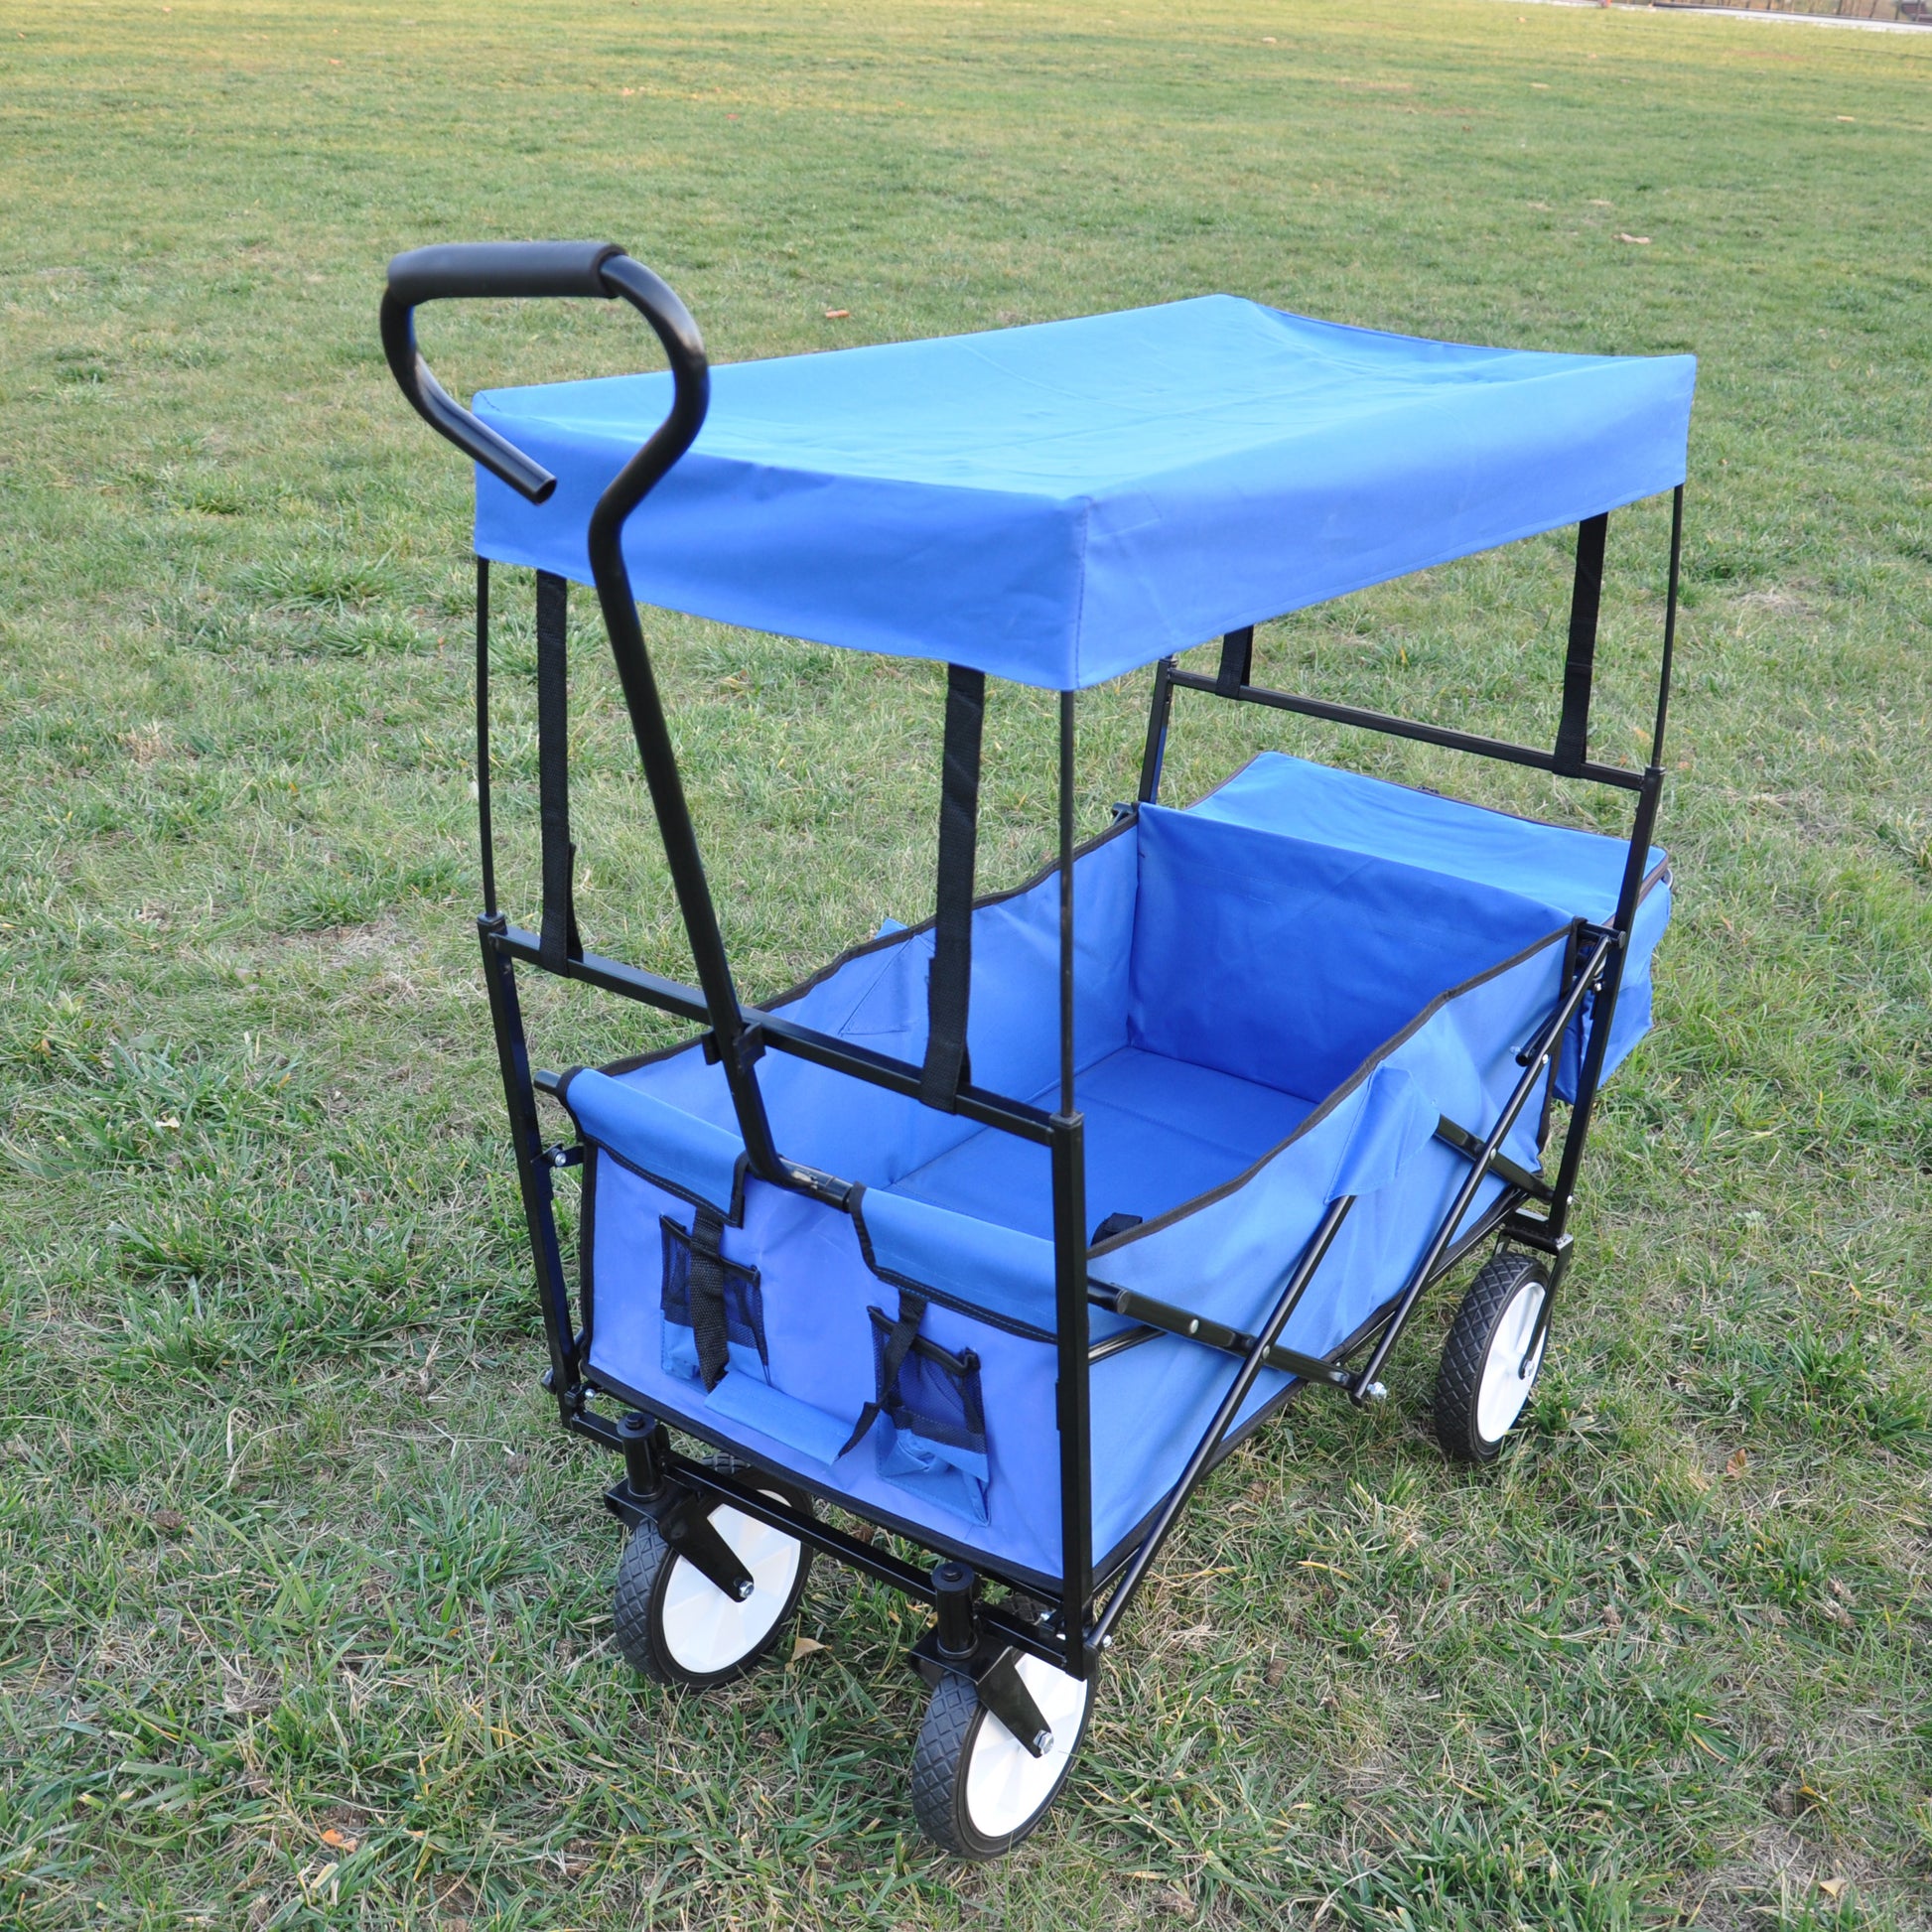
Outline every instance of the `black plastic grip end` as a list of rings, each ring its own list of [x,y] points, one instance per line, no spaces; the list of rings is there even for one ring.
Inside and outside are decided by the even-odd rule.
[[[406,308],[437,299],[579,297],[609,299],[612,293],[599,273],[605,261],[625,252],[616,244],[595,242],[495,242],[426,246],[396,255],[388,265],[387,291]]]

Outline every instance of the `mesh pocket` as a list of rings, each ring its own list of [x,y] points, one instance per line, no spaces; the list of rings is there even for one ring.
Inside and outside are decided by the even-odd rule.
[[[920,1336],[901,1351],[896,1375],[890,1372],[891,1342],[898,1323],[872,1307],[877,1405],[883,1422],[877,1433],[879,1474],[980,1525],[987,1522],[986,1494],[990,1471],[978,1357],[970,1350],[955,1354]]]
[[[667,1217],[660,1220],[663,1241],[662,1333],[662,1365],[667,1373],[703,1381],[692,1289],[694,1234]],[[707,1258],[722,1280],[723,1324],[728,1368],[760,1381],[769,1381],[759,1270],[719,1256]]]

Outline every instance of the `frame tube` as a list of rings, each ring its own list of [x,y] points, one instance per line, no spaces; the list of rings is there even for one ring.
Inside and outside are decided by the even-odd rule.
[[[1201,1439],[1095,1624],[1088,1641],[1095,1648],[1104,1648],[1115,1623],[1131,1602],[1224,1436],[1234,1422],[1256,1378],[1326,1254],[1354,1202],[1354,1196],[1340,1196],[1329,1205],[1288,1277],[1282,1291],[1235,1376],[1205,1435]]]
[[[1679,484],[1674,491],[1665,624],[1651,759],[1653,764],[1661,767],[1673,671],[1674,651],[1679,596],[1685,485]]]
[[[922,1072],[917,1066],[793,1022],[776,1013],[753,1007],[741,1009],[748,1026],[757,1029],[764,1045],[916,1099]],[[581,959],[567,960],[561,977],[577,980],[702,1025],[709,1013],[700,990],[607,957],[587,952]],[[979,1087],[961,1088],[955,1111],[962,1116],[1040,1146],[1051,1145],[1053,1117],[1031,1105]],[[540,940],[526,929],[506,925],[492,943],[511,957],[540,967]],[[806,1171],[789,1161],[785,1165],[787,1184],[798,1184]]]
[[[1593,1001],[1588,1034],[1547,1217],[1551,1237],[1561,1237],[1566,1228],[1592,1114],[1619,993],[1622,968],[1641,882],[1643,857],[1647,855],[1661,789],[1662,771],[1653,765],[1646,775],[1648,781],[1636,817],[1616,924],[1617,950]]]
[[[1464,1179],[1362,1369],[1354,1376],[1349,1395],[1358,1406],[1369,1400],[1381,1368],[1423,1291],[1433,1279],[1492,1162],[1535,1087],[1573,1015],[1620,943],[1615,933],[1604,932],[1542,1034],[1541,1041]],[[1572,1140],[1566,1147],[1566,1162],[1576,1141],[1574,1117]]]
[[[1574,767],[1562,766],[1553,753],[1477,735],[1412,721],[1348,705],[1274,691],[1261,686],[1245,685],[1232,695],[1241,701],[1260,704],[1329,722],[1371,730],[1468,754],[1632,791],[1641,788],[1641,774],[1626,768],[1586,760]],[[1168,680],[1173,687],[1225,696],[1216,679],[1174,669]]]

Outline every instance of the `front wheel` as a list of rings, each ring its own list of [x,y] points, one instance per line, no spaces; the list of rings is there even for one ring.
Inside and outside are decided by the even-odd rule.
[[[1551,1286],[1541,1263],[1519,1253],[1499,1251],[1478,1272],[1457,1311],[1444,1349],[1435,1398],[1435,1428],[1441,1445],[1449,1455],[1477,1465],[1493,1461],[1527,1402],[1547,1351],[1548,1325],[1529,1352]]]
[[[964,1677],[944,1675],[934,1691],[915,1746],[912,1780],[913,1813],[923,1833],[942,1849],[973,1862],[995,1859],[1019,1844],[1038,1826],[1065,1781],[1085,1730],[1091,1707],[1092,1680],[1078,1681],[1038,1658],[1027,1654],[1018,1660],[1018,1673],[1053,1734],[1051,1743],[1036,1759],[981,1702],[973,1684]]]
[[[723,1502],[709,1512],[709,1521],[753,1578],[753,1594],[740,1603],[719,1589],[696,1567],[673,1552],[648,1517],[633,1528],[620,1564],[614,1603],[616,1645],[634,1669],[658,1682],[700,1689],[721,1685],[747,1673],[770,1647],[795,1608],[807,1580],[811,1552],[798,1540]],[[759,1484],[766,1494],[803,1507],[805,1500]],[[728,1462],[717,1465],[727,1473],[739,1472]]]

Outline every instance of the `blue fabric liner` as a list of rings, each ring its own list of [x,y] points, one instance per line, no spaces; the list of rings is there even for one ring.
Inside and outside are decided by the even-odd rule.
[[[1293,825],[1306,838],[1364,855],[1402,856],[1410,863],[1474,884],[1506,880],[1513,891],[1548,907],[1555,918],[1609,922],[1615,910],[1628,849],[1624,841],[1534,820],[1270,752],[1261,755],[1192,809],[1204,817],[1265,828]],[[1667,854],[1653,846],[1645,864],[1645,894],[1639,904],[1605,1058],[1604,1078],[1614,1070],[1651,1026],[1651,959],[1670,916],[1671,897]],[[1588,1004],[1567,1036],[1557,1082],[1559,1098],[1574,1100],[1581,1045],[1589,1016]]]
[[[639,600],[715,620],[845,646],[958,663],[1048,689],[1085,688],[1230,629],[1627,504],[1682,483],[1696,358],[1577,355],[1443,344],[1310,320],[1224,294],[1165,306],[982,334],[721,366],[712,371],[712,411],[695,445],[628,523],[624,549]],[[590,582],[585,537],[595,499],[666,414],[670,378],[657,373],[481,392],[476,413],[558,476],[554,495],[535,506],[481,471],[476,485],[478,554]]]
[[[1622,845],[1269,755],[1190,812],[1148,807],[1076,864],[1076,1099],[1087,1121],[1089,1220],[1138,1213],[1143,1224],[1092,1252],[1090,1274],[1247,1328],[1258,1323],[1330,1198],[1360,1198],[1286,1333],[1292,1347],[1329,1353],[1400,1289],[1468,1168],[1433,1134],[1439,1114],[1486,1133],[1519,1075],[1514,1055],[1556,1003],[1570,920],[1606,915],[1621,872]],[[595,1153],[592,1368],[667,1415],[805,1476],[820,1488],[1022,1577],[1054,1578],[1059,1564],[1053,1252],[1045,1151],[777,1053],[759,1070],[780,1148],[861,1186],[848,1213],[745,1177],[718,1143],[738,1143],[722,1075],[693,1046],[616,1074],[578,1073],[566,1097]],[[1165,1336],[1108,1357],[1092,1369],[1093,1546],[1103,1553],[1128,1535],[1169,1489],[1234,1371],[1229,1359]],[[981,1084],[1056,1104],[1056,878],[976,909],[970,1045]],[[735,1366],[708,1396],[664,1349],[662,1216],[688,1227],[695,1180],[743,1218],[724,1230],[725,1257],[759,1271],[768,1382]],[[978,1356],[985,1463],[873,1429],[871,1446],[839,1453],[876,1389],[873,1306],[893,1313],[897,1297],[884,1282],[919,1285],[931,1298],[919,1333],[944,1349]],[[929,928],[895,931],[847,956],[788,1003],[798,1020],[916,1062],[923,1052]],[[1511,1158],[1537,1168],[1535,1104],[1505,1142]],[[1644,907],[1651,945],[1669,911],[1661,855]],[[1248,1401],[1251,1415],[1288,1384],[1269,1371]],[[1095,1311],[1096,1336],[1122,1324]]]

